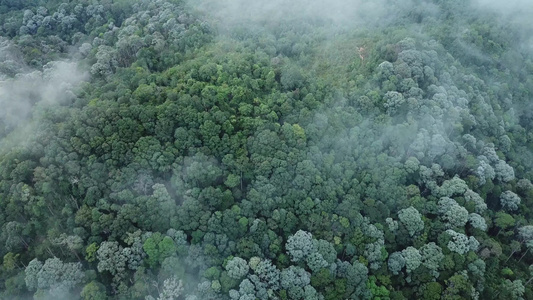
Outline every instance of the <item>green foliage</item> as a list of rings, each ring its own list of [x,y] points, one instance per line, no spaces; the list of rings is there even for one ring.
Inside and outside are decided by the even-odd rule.
[[[502,207],[503,208],[509,211],[513,211],[518,209],[518,205],[520,204],[521,200],[514,192],[510,191],[504,191],[500,196],[500,203]]]
[[[89,262],[94,262],[96,258],[96,253],[98,249],[98,245],[95,243],[93,243],[88,246],[87,247],[85,251],[86,251],[86,254],[85,259]]]
[[[388,300],[390,295],[390,291],[385,287],[380,285],[381,286],[376,285],[377,280],[375,276],[370,276],[368,281],[367,283],[367,287],[370,291],[372,294],[372,299],[375,300]]]
[[[515,224],[515,219],[510,215],[504,212],[498,212],[495,214],[495,218],[494,222],[496,226],[504,230],[511,226]]]
[[[499,295],[504,298],[514,300],[523,299],[522,297],[525,291],[525,288],[521,280],[516,280],[512,281],[506,278],[501,287],[501,292]]]
[[[533,177],[531,92],[533,88],[533,63],[523,11],[471,1],[384,1],[375,6],[341,4],[319,5],[295,2],[271,13],[252,1],[235,9],[223,1],[219,3],[170,0],[122,1],[8,1],[0,1],[0,236],[0,299],[39,299],[301,299],[531,299],[531,266]]]
[[[413,236],[424,229],[424,224],[421,218],[421,214],[412,206],[408,208],[400,210],[398,213],[398,217],[403,225],[407,228],[410,236]]]
[[[148,258],[147,259],[148,264],[152,267],[155,267],[160,257],[159,258],[160,253],[158,247],[157,241],[150,237],[151,238],[147,239],[143,245],[143,249],[147,254]]]
[[[426,283],[420,286],[417,292],[417,295],[422,299],[433,300],[437,300],[441,299],[442,291],[442,287],[440,283],[436,282],[429,282],[431,283]]]
[[[463,275],[459,274],[453,276],[449,279],[445,281],[446,283],[446,287],[443,292],[442,299],[460,299],[470,297],[471,289],[471,285],[468,281],[467,277]]]
[[[100,299],[104,300],[108,299],[104,285],[100,283],[95,281],[91,281],[91,282],[86,285],[85,285],[80,294],[83,300],[95,300]]]
[[[21,254],[16,254],[9,252],[3,257],[3,267],[8,271],[13,271],[17,265],[17,260],[19,259],[20,255]]]
[[[143,250],[147,255],[146,261],[150,267],[154,268],[157,266],[167,258],[171,256],[176,255],[177,248],[175,243],[173,239],[168,236],[163,236],[159,233],[155,233],[148,237],[142,246]]]
[[[243,259],[238,257],[235,257],[228,261],[225,267],[227,271],[228,276],[234,279],[239,279],[243,277],[248,273],[249,267],[247,262]]]

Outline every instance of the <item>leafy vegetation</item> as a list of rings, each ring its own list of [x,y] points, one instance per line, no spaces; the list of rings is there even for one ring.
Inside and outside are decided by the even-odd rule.
[[[0,260],[0,298],[7,299],[383,299],[533,299],[533,210],[533,148],[531,96],[533,90],[531,32],[474,1],[379,1],[384,10],[358,2],[354,18],[343,18],[353,8],[338,0],[331,4],[344,8],[332,15],[329,9],[299,2],[286,6],[242,7],[237,0],[222,7],[208,1],[148,0],[42,1],[0,1]]]

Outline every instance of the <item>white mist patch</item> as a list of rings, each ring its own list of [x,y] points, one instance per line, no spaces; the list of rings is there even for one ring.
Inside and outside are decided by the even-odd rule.
[[[66,101],[72,100],[75,96],[73,92],[82,81],[86,81],[89,77],[88,73],[80,71],[76,62],[55,61],[47,64],[43,68],[43,78],[44,84],[42,87],[42,100],[48,103],[63,103]]]
[[[20,50],[16,49],[12,42],[6,38],[0,36],[0,81],[5,80],[11,76],[22,71],[26,67],[20,54]]]
[[[74,91],[79,84],[88,78],[88,75],[78,69],[77,63],[64,61],[55,61],[47,64],[43,67],[43,71],[35,71],[27,73],[18,74],[13,78],[5,79],[0,82],[0,123],[2,132],[9,132],[25,122],[31,117],[33,107],[37,104],[41,105],[65,104],[73,100],[75,97]]]
[[[383,21],[393,10],[390,1],[384,0],[371,1],[359,0],[350,1],[344,0],[319,1],[297,0],[292,1],[282,0],[268,0],[258,1],[236,0],[216,1],[218,0],[201,0],[199,1],[189,1],[189,5],[193,7],[197,10],[208,15],[210,20],[215,20],[216,25],[225,28],[235,25],[245,25],[270,24],[293,20],[311,20],[331,23],[336,26],[351,25],[364,25],[367,23],[376,23],[378,20]],[[407,0],[402,5],[411,6],[411,1]]]
[[[519,17],[533,13],[533,2],[529,0],[509,0],[505,1],[497,0],[476,0],[472,1],[473,6],[478,6],[478,8],[492,11],[502,15],[508,16]]]
[[[502,24],[508,24],[514,26],[520,34],[522,40],[521,45],[526,51],[533,53],[533,28],[531,25],[531,20],[533,20],[533,1],[529,0],[510,0],[506,1],[494,0],[475,0],[471,2],[473,6],[483,12],[489,12],[495,14],[499,19]]]

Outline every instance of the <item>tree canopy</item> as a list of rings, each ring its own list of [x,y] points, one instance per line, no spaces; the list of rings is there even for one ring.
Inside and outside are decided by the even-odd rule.
[[[533,254],[533,112],[531,101],[533,88],[532,31],[528,23],[533,13],[528,7],[500,6],[493,1],[381,0],[371,3],[334,0],[327,5],[308,1],[272,1],[90,0],[74,1],[0,0],[0,290],[1,299],[220,299],[225,300],[358,299],[533,299]]]

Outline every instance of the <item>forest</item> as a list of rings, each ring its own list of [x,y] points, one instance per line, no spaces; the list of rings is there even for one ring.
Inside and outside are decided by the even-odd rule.
[[[533,3],[526,0],[330,0],[254,0],[0,0],[0,300],[87,300],[288,300],[533,299],[533,26]]]

